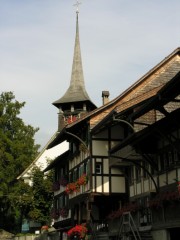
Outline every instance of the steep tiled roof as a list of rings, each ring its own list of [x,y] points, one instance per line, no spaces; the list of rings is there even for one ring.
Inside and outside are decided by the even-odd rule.
[[[90,120],[90,128],[92,129],[114,109],[119,112],[124,110],[129,107],[154,95],[170,80],[179,72],[180,68],[180,47],[173,51],[173,52],[157,65],[153,68],[146,74],[137,81],[126,90],[117,97],[108,103],[92,111],[86,115],[74,122],[66,126],[66,128],[70,128],[79,123],[83,121]]]
[[[116,107],[123,104],[124,102],[124,107],[125,109],[125,105],[128,107],[128,104],[126,105],[127,100],[128,101],[132,100],[131,103],[133,104],[133,100],[132,99],[139,98],[148,97],[148,93],[153,95],[153,91],[155,92],[154,93],[164,86],[164,85],[178,73],[180,69],[180,48],[175,49],[173,52],[157,65],[153,68],[146,74],[132,85],[126,90],[117,97],[111,101],[107,104],[101,107],[96,109],[90,113],[87,117],[91,117],[91,122],[90,120],[91,128],[92,128],[100,121],[111,111]]]

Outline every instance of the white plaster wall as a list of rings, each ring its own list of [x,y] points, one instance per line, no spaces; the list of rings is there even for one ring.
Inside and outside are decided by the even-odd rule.
[[[168,184],[174,183],[176,181],[173,179],[176,179],[176,170],[171,170],[173,171],[168,172]]]
[[[166,174],[161,174],[159,177],[159,184],[161,188],[163,186],[167,184],[165,183],[166,181]]]
[[[21,176],[25,181],[26,182],[30,185],[32,185],[31,176],[32,170],[35,166],[39,167],[42,171],[48,166],[49,162],[55,159],[55,158],[63,153],[68,150],[69,146],[68,142],[64,142],[50,149],[42,151],[37,157],[34,161],[24,172]]]
[[[68,150],[69,144],[66,142],[64,142],[56,146],[51,149],[45,150],[42,154],[38,154],[40,155],[36,162],[34,162],[34,163],[30,169],[26,172],[25,173],[23,176],[23,178],[25,178],[29,176],[29,172],[30,173],[32,172],[32,168],[35,166],[39,167],[42,170],[46,168],[50,160],[54,160],[55,158],[63,153]]]
[[[156,191],[155,186],[152,180],[150,180],[150,190],[151,192]],[[156,185],[158,181],[158,177],[156,176],[154,176],[154,180],[156,183]]]
[[[149,183],[149,179],[145,179],[144,182],[144,190],[143,188],[144,192],[148,192],[150,190]]]
[[[109,174],[109,159],[103,159],[103,164],[104,162],[103,169],[103,173],[105,174]]]
[[[97,176],[96,179],[96,185],[97,183],[96,191],[98,192],[102,192],[102,177],[101,176]]]
[[[152,231],[152,234],[153,240],[170,240],[170,236],[168,231],[166,230],[155,230],[157,231]]]
[[[105,193],[108,193],[109,191],[109,177],[103,177],[104,182],[103,185],[103,189]]]
[[[124,177],[111,177],[111,188],[113,193],[124,193],[125,191],[125,181]]]
[[[180,179],[180,169],[179,167],[177,171],[178,179]]]
[[[142,193],[141,188],[141,182],[136,184],[138,185],[136,186],[137,188],[137,194],[141,194]]]
[[[70,170],[81,162],[81,159],[79,154],[78,156],[74,157],[74,159],[69,162],[69,168]]]
[[[108,156],[108,151],[107,153],[108,149],[108,142],[106,141],[99,141],[93,140],[92,144],[93,154],[93,155]]]
[[[112,166],[111,170],[111,174],[121,174],[124,173],[120,170],[122,169],[117,168],[113,168]]]
[[[135,195],[134,186],[133,184],[132,187],[131,185],[129,189],[130,193],[130,197],[133,197]]]

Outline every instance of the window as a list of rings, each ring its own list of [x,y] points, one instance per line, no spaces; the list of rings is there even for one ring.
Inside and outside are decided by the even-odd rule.
[[[160,158],[160,169],[162,172],[165,168],[164,157],[162,153],[159,158]]]
[[[62,200],[64,200],[62,195],[61,197],[60,195],[59,200],[59,208],[62,208],[64,204],[64,201]]]
[[[63,176],[63,168],[61,166],[60,171],[60,176]]]
[[[77,149],[77,143],[71,142],[70,143],[70,150],[72,154],[73,152],[73,154],[77,151],[78,147]]]
[[[178,159],[178,156],[176,151],[172,149],[164,149],[166,150],[162,150],[162,151],[159,155],[159,165],[160,171],[163,171],[169,168],[174,166],[176,163]]]
[[[135,170],[135,172],[136,176],[135,174],[136,178],[136,181],[140,181],[141,177],[141,171],[140,167],[136,167]]]
[[[85,171],[88,175],[90,172],[90,160],[88,160],[85,165]]]
[[[147,178],[148,174],[147,175],[147,170],[149,170],[148,166],[149,168],[149,164],[148,163],[144,161],[143,164],[144,169],[143,170],[143,177],[146,178]]]
[[[73,182],[73,175],[71,171],[69,174],[69,182]]]
[[[176,149],[174,152],[174,160],[176,163],[180,161],[180,155],[177,151]]]
[[[153,166],[151,164],[150,166],[150,171],[151,175],[154,175],[155,174],[155,170]]]
[[[58,198],[55,198],[54,203],[54,207],[55,209],[59,209],[59,205]]]
[[[134,180],[134,167],[130,167],[129,174],[129,180],[130,184],[133,184]]]
[[[143,197],[145,198],[138,199],[139,205],[143,207],[140,210],[140,217],[139,215],[140,219],[139,219],[140,221],[140,225],[142,226],[146,226],[151,225],[152,220],[151,211],[149,207],[148,209],[149,197]]]
[[[75,169],[73,172],[73,180],[74,182],[78,179],[79,175],[78,169]]]
[[[95,163],[95,173],[97,174],[101,174],[102,172],[102,163]]]
[[[64,205],[67,206],[68,200],[67,202],[68,198],[67,200],[67,195],[64,195]]]
[[[59,179],[60,171],[57,167],[55,170],[55,174],[54,177],[55,179],[53,180],[58,181]]]
[[[85,174],[84,168],[84,164],[82,164],[79,168],[79,176],[81,176],[84,172]]]

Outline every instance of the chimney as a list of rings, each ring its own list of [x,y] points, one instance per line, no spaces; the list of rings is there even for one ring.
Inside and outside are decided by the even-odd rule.
[[[102,91],[102,104],[104,105],[108,103],[109,101],[109,91]]]

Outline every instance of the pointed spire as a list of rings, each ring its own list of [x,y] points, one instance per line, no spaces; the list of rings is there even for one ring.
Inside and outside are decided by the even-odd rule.
[[[78,15],[78,10],[76,13],[76,34],[74,50],[74,54],[73,61],[71,78],[70,87],[73,91],[78,91],[78,94],[83,94],[81,95],[83,96],[79,95],[80,99],[82,96],[82,100],[84,100],[84,97],[88,99],[89,99],[89,97],[85,89],[85,88],[82,63],[80,45],[79,36],[79,32]],[[80,88],[82,92],[79,92]]]
[[[85,86],[84,80],[82,63],[80,46],[79,33],[78,13],[79,15],[78,5],[80,4],[77,0],[77,4],[74,4],[77,6],[76,15],[76,33],[74,50],[74,54],[72,68],[71,78],[70,85],[65,94],[58,100],[53,103],[57,108],[61,107],[64,112],[63,106],[66,107],[69,103],[86,102],[87,102],[91,109],[97,108],[96,107],[91,101],[86,91]]]

